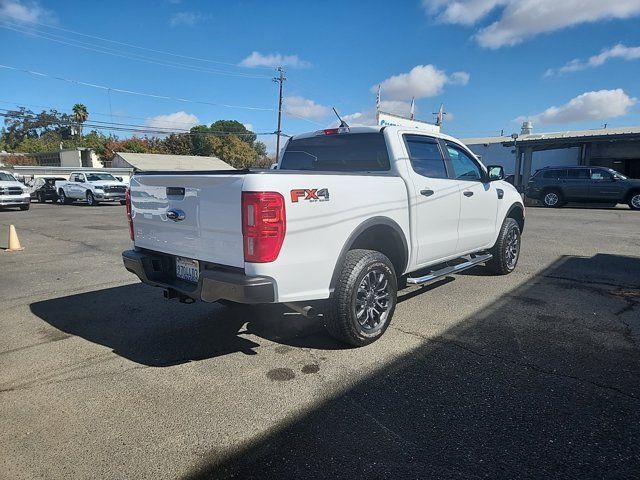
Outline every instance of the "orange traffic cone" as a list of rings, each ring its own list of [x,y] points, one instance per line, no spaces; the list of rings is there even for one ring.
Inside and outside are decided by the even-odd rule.
[[[8,247],[5,251],[11,252],[25,250],[21,245],[16,232],[14,225],[10,225],[9,230],[9,234]]]

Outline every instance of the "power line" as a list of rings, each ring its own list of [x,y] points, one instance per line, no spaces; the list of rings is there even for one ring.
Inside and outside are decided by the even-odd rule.
[[[105,86],[66,78],[35,71],[0,64],[0,68],[21,72],[36,76],[55,79],[61,81],[78,85],[86,86],[103,90],[152,98],[168,100],[186,103],[200,104],[204,105],[228,108],[233,108],[260,111],[275,111],[271,108],[235,105],[193,100],[184,98],[174,97],[147,93]]]
[[[31,104],[23,102],[14,101],[0,100],[0,103],[11,105],[16,105],[18,108],[23,107],[33,107],[58,111],[61,113],[71,114],[73,112],[62,107],[56,107],[47,105]],[[91,111],[90,114],[93,116],[109,117],[112,121],[112,117],[131,119],[142,120],[148,121],[151,117],[142,117],[118,114],[113,115],[109,113]],[[170,125],[188,125],[189,127],[193,126],[193,122],[185,122],[169,121],[163,120],[163,123]],[[1,109],[7,111],[9,109]]]
[[[154,59],[136,54],[125,53],[105,47],[68,38],[45,32],[41,32],[29,29],[22,29],[19,25],[6,24],[0,24],[0,28],[4,28],[13,31],[27,35],[33,36],[65,45],[114,56],[127,59],[144,62],[157,65],[165,66],[199,72],[243,78],[260,79],[266,79],[270,78],[269,76],[219,70],[209,69],[191,65]]]
[[[263,67],[259,66],[255,67],[248,67],[233,63],[216,60],[208,59],[185,55],[137,45],[88,34],[83,33],[48,24],[32,21],[28,23],[41,26],[47,28],[65,32],[85,37],[120,45],[147,51],[175,57],[199,61],[230,66],[238,68],[255,68],[273,70],[273,67]],[[15,18],[10,15],[0,13],[0,16],[4,16],[13,19]]]
[[[161,127],[152,127],[145,125],[141,125],[94,121],[82,122],[83,127],[99,129],[141,133],[149,133],[167,135],[173,134],[178,135],[201,136],[250,136],[255,135],[259,136],[266,135],[272,135],[276,132],[252,132],[242,133],[230,131],[200,132],[192,132],[189,130],[180,130]],[[5,111],[0,113],[0,117],[11,118],[25,118],[29,115],[16,113],[9,113],[10,111],[6,109],[0,109]],[[58,119],[57,121],[44,122],[48,125],[60,124],[73,126],[78,123],[70,119],[66,121]]]

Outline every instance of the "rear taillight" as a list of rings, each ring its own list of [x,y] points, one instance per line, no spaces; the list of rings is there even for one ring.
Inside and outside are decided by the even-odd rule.
[[[134,236],[134,232],[132,216],[131,197],[130,188],[126,189],[125,199],[126,211],[129,227],[130,238],[133,242],[135,240]]]
[[[271,262],[277,259],[284,240],[286,228],[286,220],[284,198],[279,192],[242,192],[242,228],[244,247],[244,258],[246,262],[261,263]]]

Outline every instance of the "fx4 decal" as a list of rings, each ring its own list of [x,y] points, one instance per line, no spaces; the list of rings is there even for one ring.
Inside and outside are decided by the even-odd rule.
[[[298,203],[300,199],[305,200],[311,202],[318,202],[329,201],[329,191],[326,187],[321,189],[294,189],[290,191],[291,199],[292,203]]]

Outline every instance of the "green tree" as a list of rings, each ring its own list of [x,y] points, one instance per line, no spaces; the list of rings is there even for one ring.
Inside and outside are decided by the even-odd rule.
[[[88,119],[89,115],[87,108],[84,104],[78,103],[72,107],[73,114],[73,118],[75,122],[77,129],[77,133],[79,137],[82,137],[83,124]]]
[[[163,141],[166,152],[170,154],[179,155],[192,155],[192,141],[189,135],[183,134],[172,134],[167,137]]]
[[[238,121],[234,120],[218,120],[209,127],[209,132],[219,132],[229,134],[236,134],[237,137],[246,143],[253,146],[253,145],[257,138],[255,134],[246,128],[245,125]]]

